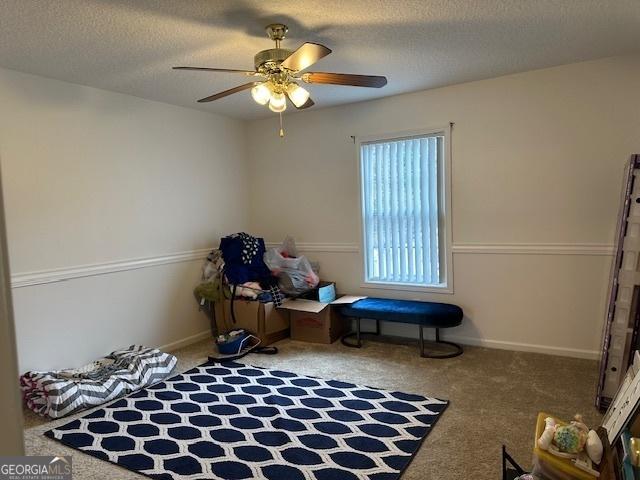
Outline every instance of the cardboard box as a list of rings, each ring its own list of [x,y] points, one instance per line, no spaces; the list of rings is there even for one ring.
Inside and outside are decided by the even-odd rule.
[[[223,325],[219,325],[220,332],[225,332],[237,328],[243,328],[253,333],[260,338],[262,346],[267,345],[288,337],[290,325],[289,318],[289,312],[281,309],[276,309],[272,302],[266,303],[262,303],[258,301],[251,301],[240,299],[234,299],[234,310],[236,322],[235,324],[231,315],[230,304],[230,300],[225,300],[224,303]]]
[[[336,308],[328,306],[318,313],[298,311],[290,311],[291,331],[291,339],[313,343],[331,344],[342,336],[346,330],[346,321],[343,316],[339,314]]]
[[[329,303],[325,303],[312,300],[301,299],[289,300],[282,305],[278,310],[288,310],[290,314],[291,338],[295,340],[314,343],[331,344],[343,335],[346,331],[350,322],[339,313],[339,305],[352,303],[364,297],[343,296]]]

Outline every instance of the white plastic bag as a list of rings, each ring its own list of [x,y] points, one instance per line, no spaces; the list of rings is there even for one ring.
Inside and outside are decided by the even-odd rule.
[[[319,282],[319,277],[314,271],[308,259],[304,256],[297,256],[297,251],[293,238],[287,236],[280,248],[273,248],[266,251],[264,257],[264,262],[271,271],[273,275],[278,278],[278,285],[283,292],[292,295],[300,295],[316,287]]]
[[[290,236],[286,236],[279,250],[281,254],[285,255],[290,258],[299,257],[299,254],[295,242],[294,238]]]

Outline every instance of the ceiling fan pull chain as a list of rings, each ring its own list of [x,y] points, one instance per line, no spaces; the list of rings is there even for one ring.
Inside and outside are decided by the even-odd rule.
[[[280,138],[283,138],[284,136],[283,121],[282,116],[282,112],[280,112],[279,115],[280,126],[279,133]]]

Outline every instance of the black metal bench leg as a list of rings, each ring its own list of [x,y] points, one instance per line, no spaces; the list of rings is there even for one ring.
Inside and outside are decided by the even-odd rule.
[[[362,348],[362,335],[368,334],[369,335],[380,335],[380,321],[376,320],[376,332],[361,332],[361,318],[355,318],[356,322],[356,331],[348,333],[342,337],[341,342],[343,345],[354,348]],[[356,337],[356,342],[349,341],[352,337]]]
[[[425,346],[423,330],[423,326],[419,324],[420,338],[420,353],[421,357],[426,358],[442,359],[455,357],[461,355],[463,352],[463,348],[459,345],[455,343],[447,341],[440,340],[439,328],[435,328],[435,343],[441,345],[447,345],[453,347],[452,351],[448,353],[429,353],[425,352]]]

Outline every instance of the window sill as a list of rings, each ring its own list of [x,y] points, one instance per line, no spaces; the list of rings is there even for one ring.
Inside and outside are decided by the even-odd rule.
[[[453,288],[449,285],[444,284],[438,285],[421,285],[397,283],[371,282],[364,282],[359,286],[364,289],[377,289],[399,291],[401,291],[447,294],[453,294]]]

